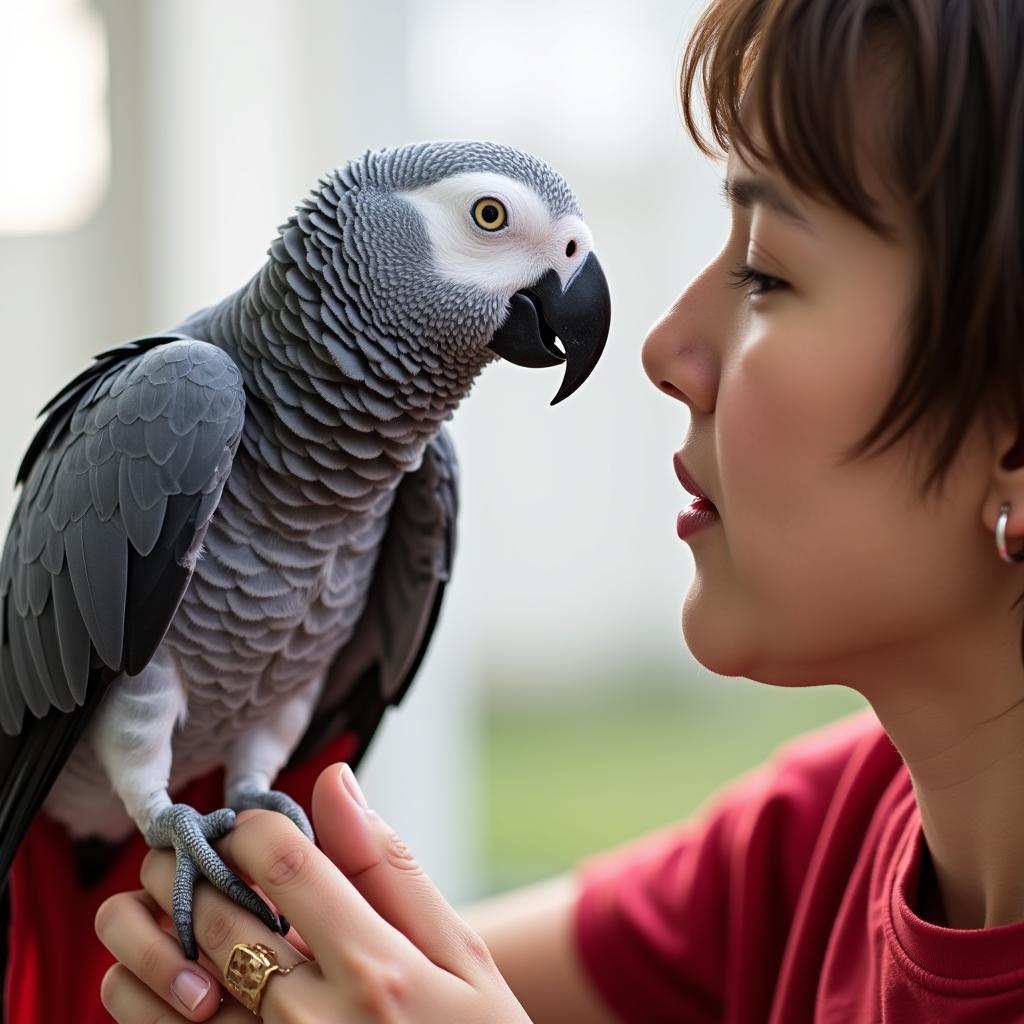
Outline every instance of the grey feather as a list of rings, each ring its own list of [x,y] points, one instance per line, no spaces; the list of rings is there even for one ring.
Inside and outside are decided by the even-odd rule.
[[[68,525],[63,534],[68,566],[76,602],[97,653],[108,666],[115,668],[121,665],[127,585],[127,551],[123,531],[109,522],[103,525],[94,512]]]
[[[16,735],[20,730],[26,705],[19,689],[12,687],[0,687],[0,727],[7,735]],[[0,651],[0,672],[7,678],[14,678],[14,667],[10,647],[5,645]]]
[[[94,509],[101,520],[108,521],[120,507],[118,482],[121,460],[113,457],[116,451],[109,441],[109,435],[105,430],[101,436],[106,437],[110,446],[111,456],[100,462],[94,461],[89,470],[89,493]],[[30,528],[43,523],[42,517],[33,517],[29,520]],[[31,551],[26,549],[25,556],[31,558]],[[101,446],[97,446],[95,450],[98,454]]]
[[[10,647],[16,678],[12,683],[19,686],[20,692],[30,712],[38,718],[47,712],[52,707],[47,691],[50,687],[44,687],[36,671],[28,650],[27,639],[23,630],[17,627],[19,620],[13,613],[9,602],[7,606]]]
[[[61,572],[54,575],[52,586],[53,592],[53,613],[59,645],[61,664],[70,689],[77,703],[81,704],[84,700],[88,678],[91,648],[89,634],[76,603],[69,572]],[[2,688],[6,689],[10,677],[5,675]]]

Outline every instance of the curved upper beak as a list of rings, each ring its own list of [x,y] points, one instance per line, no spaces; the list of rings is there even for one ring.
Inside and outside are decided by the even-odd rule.
[[[488,345],[500,355],[519,366],[544,367],[565,363],[565,373],[560,388],[550,404],[557,404],[578,389],[594,369],[603,351],[609,331],[611,314],[610,295],[605,277],[595,254],[591,251],[564,288],[555,270],[548,270],[535,284],[512,295],[510,315]],[[553,344],[556,336],[562,343],[564,354]]]

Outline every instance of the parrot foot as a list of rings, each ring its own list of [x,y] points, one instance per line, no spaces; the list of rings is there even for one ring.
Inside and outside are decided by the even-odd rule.
[[[264,809],[277,811],[289,818],[310,841],[314,841],[314,834],[307,815],[299,804],[285,793],[273,790],[237,789],[228,795],[231,806],[237,812],[249,809]]]
[[[234,827],[235,811],[226,807],[203,816],[187,804],[174,804],[153,817],[146,832],[147,843],[154,849],[175,849],[176,865],[172,894],[172,918],[186,958],[193,961],[198,959],[198,949],[193,932],[193,905],[195,884],[200,873],[231,900],[253,913],[273,931],[286,935],[288,927],[283,918],[279,918],[251,887],[230,870],[210,845],[210,841],[220,838]]]

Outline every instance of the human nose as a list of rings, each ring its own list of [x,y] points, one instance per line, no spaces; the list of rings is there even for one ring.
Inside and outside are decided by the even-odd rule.
[[[722,289],[716,286],[716,264],[712,263],[688,286],[649,331],[642,348],[642,362],[647,375],[659,390],[695,409],[708,413],[714,410],[717,391],[720,360],[717,344],[728,314],[721,296]]]

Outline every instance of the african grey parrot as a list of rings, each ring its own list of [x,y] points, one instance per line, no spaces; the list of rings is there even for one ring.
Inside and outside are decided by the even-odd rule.
[[[0,562],[0,881],[40,806],[77,838],[123,839],[137,826],[150,846],[176,848],[175,922],[186,957],[197,958],[191,920],[192,894],[199,873],[277,930],[288,928],[208,845],[232,827],[236,810],[258,807],[281,810],[312,838],[306,814],[291,798],[270,788],[282,768],[305,758],[347,729],[357,733],[359,759],[386,709],[403,697],[429,640],[452,559],[457,498],[456,463],[444,426],[484,365],[500,356],[525,367],[566,366],[557,402],[583,383],[602,353],[611,320],[608,290],[576,198],[564,179],[535,156],[493,143],[443,142],[370,152],[327,175],[280,230],[261,269],[242,289],[163,335],[141,338],[105,352],[54,397],[18,471],[19,496]],[[225,766],[225,807],[205,815],[171,800],[170,791],[220,765]]]

